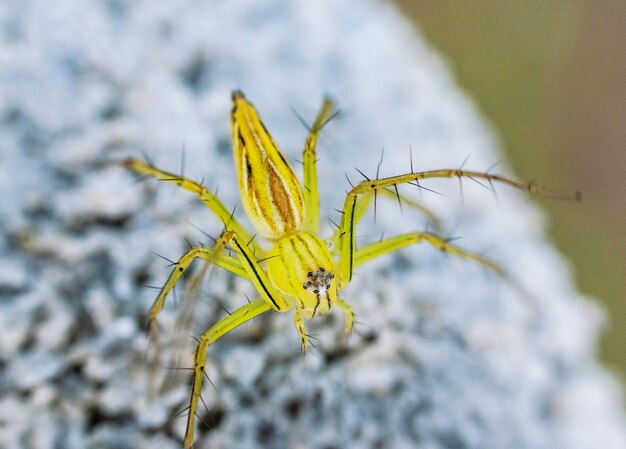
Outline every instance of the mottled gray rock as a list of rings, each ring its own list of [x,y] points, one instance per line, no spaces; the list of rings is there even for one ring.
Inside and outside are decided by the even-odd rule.
[[[152,180],[140,183],[122,169],[97,167],[99,162],[147,152],[160,167],[178,172],[185,147],[185,174],[216,188],[229,208],[238,203],[229,135],[230,90],[240,87],[259,109],[289,159],[298,160],[306,133],[289,107],[311,120],[325,93],[335,98],[344,114],[326,128],[318,151],[323,213],[336,221],[347,184],[344,173],[357,180],[353,165],[374,175],[382,147],[386,148],[381,176],[407,172],[411,147],[416,170],[457,166],[470,154],[466,167],[485,170],[500,157],[492,131],[454,84],[443,63],[391,6],[382,2],[254,0],[220,2],[6,1],[0,5],[0,412],[0,448],[179,448],[185,422],[175,415],[187,405],[187,372],[158,371],[169,381],[160,392],[151,395],[149,345],[142,326],[155,292],[142,286],[162,284],[169,271],[153,251],[175,260],[185,250],[185,236],[195,243],[205,238],[195,226],[215,235],[223,226],[192,195]],[[453,181],[428,183],[442,196],[408,187],[402,191],[433,208],[464,247],[485,253],[505,266],[527,293],[472,264],[445,256],[428,247],[414,247],[361,268],[342,296],[354,306],[358,321],[355,334],[346,342],[341,313],[308,324],[318,346],[303,358],[290,315],[267,314],[229,335],[209,350],[211,386],[207,384],[201,416],[211,427],[199,425],[198,448],[559,448],[626,448],[625,422],[618,385],[596,362],[594,352],[601,312],[576,292],[568,266],[546,240],[543,217],[524,194],[498,187],[498,198],[470,181]],[[245,303],[253,288],[219,270],[212,271],[190,326],[176,331],[177,308],[171,299],[160,318],[163,339],[183,336],[163,357],[163,362],[189,367],[195,337],[226,312]],[[427,227],[421,215],[380,200],[376,222],[370,214],[359,229],[360,242]],[[330,236],[332,225],[325,221],[322,233]]]

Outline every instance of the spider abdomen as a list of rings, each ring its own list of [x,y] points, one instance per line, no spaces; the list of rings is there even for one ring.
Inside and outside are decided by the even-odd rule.
[[[299,182],[292,168],[284,157],[261,121],[255,109],[240,91],[234,91],[233,96],[232,123],[233,147],[242,201],[247,214],[259,233],[268,238],[275,240],[286,234],[299,230],[304,219],[304,202]]]

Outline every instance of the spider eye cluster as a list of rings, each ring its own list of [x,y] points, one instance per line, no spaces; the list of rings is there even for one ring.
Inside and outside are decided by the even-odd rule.
[[[315,294],[325,294],[328,289],[330,289],[330,281],[334,278],[334,274],[326,271],[322,266],[315,271],[308,272],[307,276],[308,280],[302,285],[304,289],[311,292]]]

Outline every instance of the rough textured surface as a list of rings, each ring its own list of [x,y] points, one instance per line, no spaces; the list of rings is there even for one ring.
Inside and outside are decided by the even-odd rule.
[[[460,165],[469,153],[468,168],[486,169],[498,158],[492,134],[451,80],[439,59],[389,6],[374,1],[316,2],[263,1],[193,2],[52,1],[41,9],[38,2],[15,0],[0,5],[0,379],[0,446],[14,448],[179,448],[184,422],[174,415],[187,404],[188,386],[184,376],[171,380],[156,396],[150,396],[150,370],[143,318],[156,292],[141,286],[162,284],[169,272],[153,251],[175,259],[185,250],[184,236],[195,242],[205,238],[194,226],[215,234],[222,226],[192,195],[153,181],[138,183],[122,169],[96,170],[95,162],[147,151],[161,167],[178,172],[184,145],[186,174],[216,188],[227,205],[238,204],[229,139],[229,90],[240,87],[259,109],[289,158],[298,160],[305,134],[289,105],[311,121],[324,93],[335,97],[345,114],[327,128],[321,143],[319,168],[324,213],[334,218],[355,165],[373,175],[382,149],[386,147],[382,175],[398,174],[409,169],[409,146],[417,170]],[[421,200],[437,211],[460,244],[498,259],[528,291],[527,295],[473,264],[449,258],[427,247],[415,247],[363,267],[343,295],[357,311],[357,331],[346,343],[341,313],[309,323],[318,347],[302,358],[290,316],[267,315],[229,335],[210,350],[210,375],[216,387],[205,389],[203,419],[211,425],[198,431],[199,448],[552,448],[626,448],[625,422],[617,383],[598,366],[593,353],[601,313],[573,289],[569,269],[545,240],[542,217],[522,194],[498,187],[498,198],[471,182],[445,181],[427,185],[444,195],[421,192]],[[232,310],[254,292],[247,284],[215,269],[203,292],[193,323],[181,331],[176,366],[189,366],[192,339],[224,313],[217,302]],[[361,241],[427,227],[423,216],[380,200],[376,223],[370,215],[359,231]],[[174,336],[176,309],[172,300],[160,320],[164,336]],[[406,188],[403,192],[420,199],[420,192]],[[157,376],[169,378],[172,373],[162,369]]]

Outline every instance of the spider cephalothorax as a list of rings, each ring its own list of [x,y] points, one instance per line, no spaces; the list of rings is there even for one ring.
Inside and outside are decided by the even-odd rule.
[[[150,322],[153,335],[156,329],[155,321],[168,295],[192,261],[201,258],[250,281],[258,292],[258,298],[240,307],[214,325],[200,336],[194,358],[194,376],[184,443],[186,449],[192,447],[194,438],[194,422],[205,372],[207,348],[230,330],[272,309],[279,312],[294,311],[294,323],[300,335],[302,348],[309,344],[304,320],[328,313],[334,304],[345,313],[347,334],[351,332],[354,321],[353,309],[337,295],[351,281],[354,268],[370,260],[417,243],[426,242],[441,250],[482,264],[499,273],[503,273],[498,265],[479,255],[451,245],[446,239],[432,232],[412,232],[389,238],[357,248],[355,241],[355,230],[376,194],[391,195],[416,207],[429,216],[434,217],[428,209],[400,196],[397,189],[398,184],[418,184],[423,179],[462,177],[506,184],[524,190],[542,194],[542,189],[533,184],[523,183],[492,174],[458,169],[448,169],[414,172],[411,162],[411,173],[373,180],[368,179],[352,187],[345,197],[340,223],[332,236],[324,240],[318,236],[319,218],[319,203],[316,164],[316,145],[319,131],[335,114],[330,100],[326,99],[309,132],[303,154],[304,179],[302,185],[263,124],[256,110],[240,91],[234,91],[231,117],[233,149],[241,196],[245,211],[258,233],[274,244],[268,251],[231,214],[217,196],[200,183],[159,169],[147,163],[132,159],[124,161],[125,166],[137,172],[173,183],[196,194],[227,227],[211,248],[200,245],[192,248],[179,259],[150,310]]]
[[[315,235],[305,232],[294,232],[278,241],[269,254],[268,267],[268,273],[270,278],[281,292],[294,298],[296,307],[300,308],[307,318],[311,318],[316,314],[326,314],[337,299],[336,284],[331,282],[335,264],[326,244]]]

